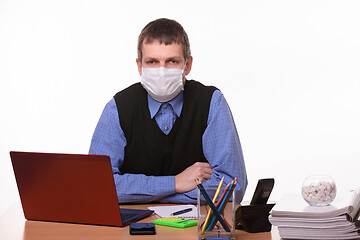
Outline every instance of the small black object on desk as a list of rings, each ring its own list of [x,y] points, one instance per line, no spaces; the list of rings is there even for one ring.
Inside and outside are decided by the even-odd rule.
[[[132,235],[152,235],[156,234],[156,232],[154,223],[130,223],[129,232]]]
[[[252,233],[261,232],[267,232],[271,231],[271,224],[268,219],[269,213],[275,204],[267,204],[267,201],[273,188],[274,184],[274,178],[269,178],[267,179],[259,179],[258,183],[252,199],[250,205],[242,206],[238,207],[235,213],[235,223],[236,229],[243,229],[248,232]]]
[[[252,233],[263,232],[267,232],[271,231],[271,224],[268,219],[270,211],[275,204],[265,204],[263,205],[255,205],[239,206],[235,213],[236,229],[243,229],[248,232]]]

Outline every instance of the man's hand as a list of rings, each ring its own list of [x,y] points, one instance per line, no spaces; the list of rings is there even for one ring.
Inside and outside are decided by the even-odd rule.
[[[196,188],[196,184],[195,179],[199,179],[200,182],[204,182],[208,179],[210,179],[213,172],[211,165],[209,163],[201,162],[196,162],[191,166],[187,168],[182,172],[179,174],[175,176],[175,190],[177,193],[181,193],[189,191],[195,188]]]

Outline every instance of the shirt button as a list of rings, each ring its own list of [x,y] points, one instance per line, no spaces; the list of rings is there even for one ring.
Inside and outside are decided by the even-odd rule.
[[[168,131],[169,129],[169,127],[167,126],[165,126],[165,131]]]
[[[166,109],[167,107],[167,105],[165,105],[164,104],[163,109]]]

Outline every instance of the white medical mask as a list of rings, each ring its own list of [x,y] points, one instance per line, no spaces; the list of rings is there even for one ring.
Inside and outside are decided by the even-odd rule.
[[[167,102],[171,100],[179,94],[184,89],[183,82],[183,75],[184,69],[170,69],[163,67],[157,68],[142,68],[141,83],[150,96],[157,101],[162,102]]]

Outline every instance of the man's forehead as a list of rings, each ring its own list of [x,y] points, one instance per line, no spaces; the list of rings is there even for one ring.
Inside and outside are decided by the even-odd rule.
[[[148,44],[154,44],[152,43],[158,44],[171,45],[176,44],[180,46],[181,46],[181,43],[176,41],[168,41],[160,39],[154,38],[153,39],[145,38],[143,42],[143,45]]]
[[[143,58],[147,57],[151,57],[155,58],[160,57],[179,57],[184,58],[183,54],[182,45],[175,42],[171,44],[166,45],[164,42],[160,42],[159,40],[154,40],[154,41],[146,43],[145,41],[143,42],[142,53],[143,54]]]
[[[180,43],[174,42],[169,43],[171,44],[167,43],[164,43],[166,42],[156,39],[149,41],[143,41],[142,45],[143,47],[152,45],[167,46],[178,47],[182,48],[182,44]]]

